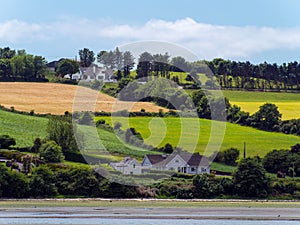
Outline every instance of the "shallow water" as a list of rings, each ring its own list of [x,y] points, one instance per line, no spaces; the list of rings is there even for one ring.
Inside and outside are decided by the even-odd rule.
[[[100,225],[142,225],[140,224],[147,225],[166,225],[171,223],[178,225],[221,225],[258,225],[299,225],[300,222],[296,221],[257,221],[235,220],[200,220],[182,219],[180,220],[176,219],[172,220],[162,219],[116,219],[82,218],[0,218],[0,224],[37,224],[44,225],[49,224],[54,225],[59,224],[68,225],[72,224],[77,225],[75,224]]]

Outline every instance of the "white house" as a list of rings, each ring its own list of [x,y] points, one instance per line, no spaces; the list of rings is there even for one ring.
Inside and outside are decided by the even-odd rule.
[[[99,65],[93,64],[89,67],[80,67],[80,69],[78,73],[72,75],[72,79],[78,80],[91,81],[97,80],[107,82],[111,82],[115,81],[113,78],[113,70],[102,67],[97,66]]]
[[[199,155],[201,154],[179,153],[172,153],[174,154],[168,156],[160,155],[147,155],[145,156],[141,165],[143,166],[147,166],[153,169],[164,170],[166,170],[178,172],[192,174],[197,174],[210,173],[210,165],[209,160],[204,156]]]
[[[124,174],[140,174],[151,171],[150,170],[150,168],[146,166],[141,166],[141,165],[136,159],[128,157],[125,157],[121,162],[113,163],[110,164],[114,169],[123,173]]]

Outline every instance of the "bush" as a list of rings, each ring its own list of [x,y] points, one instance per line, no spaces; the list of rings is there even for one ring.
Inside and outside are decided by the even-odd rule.
[[[233,176],[234,185],[235,185],[238,195],[243,197],[247,197],[254,198],[254,197],[263,198],[267,197],[269,190],[269,181],[267,177],[266,176],[266,172],[262,166],[256,159],[247,158],[242,160],[238,163],[238,167]]]
[[[238,158],[240,153],[238,149],[234,148],[229,148],[231,149],[228,149],[223,152],[222,151],[223,161],[226,165],[235,166],[238,164],[236,162]]]
[[[291,169],[295,169],[294,173],[295,172],[298,177],[300,174],[300,155],[287,150],[273,150],[273,151],[266,154],[263,161],[263,165],[266,170],[271,173],[277,173],[278,171],[282,172],[287,173],[291,172]],[[289,174],[290,175],[292,176],[292,174]]]
[[[32,176],[30,182],[30,186],[31,196],[35,197],[39,197],[54,196],[57,194],[57,189],[55,186],[55,177],[53,172],[46,166],[39,166],[33,170]]]
[[[0,135],[0,148],[3,149],[8,149],[10,146],[15,145],[16,145],[16,143],[15,139],[11,137],[8,135]]]
[[[103,125],[107,122],[103,119],[101,119],[96,122],[96,127],[101,126],[99,125]]]
[[[99,197],[101,192],[100,191],[100,182],[102,178],[100,176],[90,169],[79,167],[75,168],[60,170],[58,174],[57,172],[56,181],[56,185],[60,194],[67,195],[91,197]]]
[[[54,163],[61,162],[64,158],[61,147],[58,145],[53,141],[49,141],[45,143],[40,147],[40,157],[46,162],[52,162]]]

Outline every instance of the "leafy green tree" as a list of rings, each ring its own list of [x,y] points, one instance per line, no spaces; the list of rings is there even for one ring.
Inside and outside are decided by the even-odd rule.
[[[289,174],[290,176],[291,169],[295,170],[293,171],[298,177],[300,174],[300,155],[287,150],[274,150],[272,151],[267,153],[263,160],[263,165],[266,170],[267,171],[271,173],[283,172]]]
[[[34,169],[33,168],[32,176],[30,180],[30,195],[34,197],[40,197],[55,196],[57,193],[57,189],[55,185],[55,177],[54,173],[46,166],[42,165],[38,167]]]
[[[13,145],[16,145],[16,142],[14,138],[13,138],[8,135],[0,135],[0,148],[2,149],[6,149]]]
[[[233,166],[237,165],[236,161],[238,158],[240,153],[238,149],[234,148],[230,148],[222,152],[222,154],[223,160],[226,165],[230,165]]]
[[[173,146],[170,144],[168,143],[167,142],[163,148],[163,152],[168,153],[166,154],[171,154],[174,150]]]
[[[8,178],[7,180],[8,174],[8,169],[2,164],[0,164],[0,197],[4,197],[3,196],[4,189],[5,191],[8,187]]]
[[[275,104],[269,103],[265,103],[264,105],[260,106],[259,111],[252,115],[251,117],[252,121],[251,125],[259,129],[270,131],[278,131],[281,120],[281,118],[282,114],[279,112],[278,108]]]
[[[297,144],[292,146],[291,147],[291,152],[294,153],[300,153],[300,143]]]
[[[130,73],[130,70],[132,70],[134,66],[135,62],[134,64],[134,58],[131,52],[129,51],[125,51],[123,54],[123,63],[124,77],[129,77]]]
[[[26,155],[21,158],[23,165],[22,172],[27,175],[28,173],[29,175],[32,171],[32,165],[33,157],[30,155]]]
[[[172,71],[179,72],[188,72],[188,64],[184,58],[180,56],[179,56],[172,58],[171,63],[172,67]]]
[[[67,59],[62,59],[58,64],[57,66],[56,73],[61,76],[68,75],[66,74],[71,74],[71,75],[76,73],[79,72],[79,64],[75,60]]]
[[[70,117],[51,117],[48,122],[47,128],[48,136],[49,139],[55,141],[62,149],[64,153],[69,151],[71,152],[75,152],[79,151],[79,147],[84,145],[83,140],[82,138],[78,138],[82,136],[81,135],[79,131],[77,130],[76,126],[73,126],[72,121]],[[76,140],[75,138],[75,133],[77,138]]]
[[[79,124],[86,125],[91,125],[93,121],[93,118],[90,112],[84,112],[80,119],[78,121]]]
[[[3,47],[5,48],[0,48],[0,59],[9,59],[13,58],[16,54],[16,51],[14,50],[12,50],[8,47]]]
[[[148,77],[151,75],[151,66],[153,58],[153,57],[150,53],[146,52],[143,52],[140,56],[138,60],[137,71],[136,71],[137,73],[136,78],[138,79]]]
[[[17,172],[13,170],[7,172],[7,181],[8,185],[5,189],[2,195],[8,198],[21,198],[28,197],[29,193],[29,181],[27,177],[22,173]]]
[[[64,158],[61,147],[58,145],[53,141],[49,141],[41,145],[39,152],[40,152],[40,157],[44,159],[45,162],[51,162],[56,163],[61,162]]]
[[[209,179],[207,175],[207,174],[200,175],[198,174],[193,178],[194,192],[194,196],[198,198],[207,198],[211,196],[211,192],[212,190],[210,184]]]
[[[102,64],[107,68],[114,69],[116,67],[115,62],[115,55],[113,51],[108,51],[110,52],[104,51],[100,51],[102,52],[98,53],[97,57],[97,61]]]
[[[11,77],[13,74],[12,67],[11,63],[9,59],[0,59],[0,77]]]
[[[40,138],[36,138],[33,143],[32,151],[36,154],[38,153],[40,148],[42,144],[42,140]]]
[[[79,54],[80,58],[81,66],[85,67],[89,67],[95,60],[95,56],[94,52],[88,49],[89,48],[86,48],[79,50]]]
[[[262,165],[256,159],[246,158],[247,159],[242,159],[239,163],[237,169],[234,173],[233,175],[233,179],[236,189],[238,195],[243,197],[247,197],[254,198],[252,197],[264,198],[268,196],[270,183],[269,180],[266,175],[266,172]]]
[[[60,194],[66,195],[70,195],[90,197],[99,197],[101,192],[100,189],[100,183],[102,179],[96,172],[88,168],[83,168],[79,167],[77,168],[73,168],[61,170],[56,176],[56,185]]]

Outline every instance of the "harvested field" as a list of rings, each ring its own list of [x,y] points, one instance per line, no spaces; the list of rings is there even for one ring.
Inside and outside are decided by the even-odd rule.
[[[129,111],[140,111],[142,108],[149,112],[157,112],[162,108],[152,103],[144,102],[136,102],[138,103],[119,101],[112,97],[87,88],[74,85],[70,85],[50,83],[39,83],[17,82],[0,82],[0,104],[8,108],[13,107],[17,110],[30,112],[32,110],[37,113],[41,113],[62,114],[66,111],[72,112],[75,111],[104,111],[108,112],[113,111],[119,111],[125,109]]]

